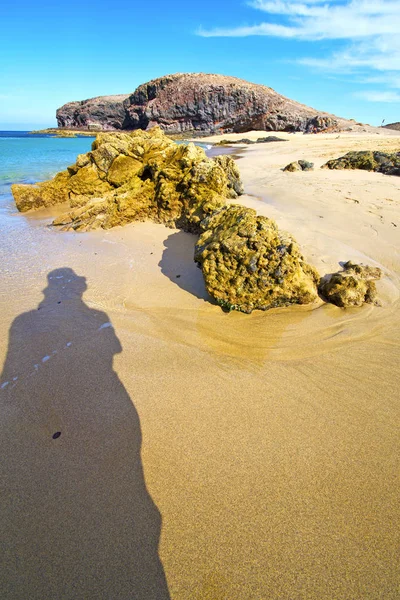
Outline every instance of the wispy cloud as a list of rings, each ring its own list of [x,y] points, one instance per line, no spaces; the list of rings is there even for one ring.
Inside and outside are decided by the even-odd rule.
[[[334,40],[348,42],[346,47],[329,55],[318,58],[305,56],[299,59],[299,63],[313,68],[346,73],[376,71],[386,73],[400,72],[400,0],[303,0],[298,2],[289,0],[251,0],[247,5],[268,15],[268,20],[257,24],[197,31],[198,35],[209,37],[223,36],[228,37],[265,36],[307,41]]]
[[[279,23],[269,21],[250,26],[242,26],[231,28],[219,28],[208,30],[200,30],[198,34],[207,37],[225,36],[230,37],[239,37],[255,35],[286,37],[304,40],[342,39],[360,39],[373,36],[392,35],[398,37],[400,29],[400,0],[377,0],[373,2],[369,0],[353,0],[342,3],[335,0],[326,2],[306,0],[300,3],[287,0],[274,1],[254,0],[248,6],[271,15],[283,17],[287,22],[283,25]]]
[[[372,90],[370,91],[365,91],[354,94],[354,96],[371,102],[390,103],[400,103],[400,93],[395,92],[391,91],[386,91]]]

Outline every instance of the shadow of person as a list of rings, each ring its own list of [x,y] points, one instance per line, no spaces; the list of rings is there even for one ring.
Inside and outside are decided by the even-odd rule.
[[[158,550],[161,525],[161,517],[146,488],[140,455],[141,431],[138,415],[125,389],[113,368],[113,356],[123,350],[106,313],[88,307],[82,300],[87,281],[66,267],[50,272],[43,299],[37,309],[18,316],[11,326],[8,351],[1,379],[0,500],[1,561],[0,598],[42,600],[46,598],[166,600],[170,597]]]

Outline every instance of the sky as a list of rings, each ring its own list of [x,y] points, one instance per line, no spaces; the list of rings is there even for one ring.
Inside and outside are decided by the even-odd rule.
[[[133,92],[138,85],[156,77],[177,72],[204,72],[230,75],[271,87],[283,95],[320,110],[374,125],[400,121],[400,0],[200,0],[146,0],[84,0],[70,0],[67,4],[52,0],[3,0],[0,9],[0,130],[44,128],[56,125],[55,114],[57,108],[67,102],[96,96]]]

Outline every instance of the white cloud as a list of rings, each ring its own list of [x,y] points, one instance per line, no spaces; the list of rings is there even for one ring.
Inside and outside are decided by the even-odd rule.
[[[281,37],[289,37],[304,40],[345,39],[355,40],[372,36],[392,35],[398,37],[400,29],[400,0],[377,0],[373,2],[369,0],[348,0],[344,3],[333,0],[326,2],[306,0],[300,3],[284,0],[267,1],[263,0],[254,0],[248,4],[253,8],[265,12],[270,15],[284,17],[288,22],[287,26],[279,23],[265,22],[255,25],[212,29],[208,31],[200,30],[198,34],[207,37],[239,37],[255,35],[261,35]]]
[[[342,48],[328,55],[319,57],[311,56],[299,58],[297,62],[310,68],[334,72],[363,75],[364,81],[360,78],[353,81],[365,84],[380,83],[387,88],[396,89],[400,87],[400,0],[249,0],[248,6],[268,15],[268,19],[257,24],[226,28],[218,28],[198,31],[198,35],[205,37],[232,37],[265,36],[304,41],[337,40]],[[390,90],[365,92],[363,99],[384,102],[396,102],[400,101],[399,94]],[[381,81],[375,80],[368,81],[367,74],[370,78],[381,77]]]
[[[365,91],[354,94],[354,96],[371,102],[390,103],[400,103],[400,94],[396,92],[390,91],[386,91],[372,90],[370,91]]]

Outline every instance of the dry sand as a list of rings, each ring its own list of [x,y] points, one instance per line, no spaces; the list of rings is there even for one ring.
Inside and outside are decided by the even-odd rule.
[[[283,135],[289,142],[249,147],[238,161],[247,194],[239,201],[269,216],[298,239],[307,258],[323,274],[338,270],[340,261],[355,260],[383,267],[385,278],[377,284],[383,306],[344,310],[323,304],[247,314],[224,314],[206,295],[200,270],[192,263],[194,236],[145,222],[105,232],[66,234],[46,228],[45,214],[11,216],[2,238],[0,366],[5,362],[1,383],[9,382],[1,392],[1,460],[3,559],[0,596],[7,599],[82,598],[204,600],[314,599],[319,600],[399,599],[400,595],[399,540],[400,179],[373,173],[319,170],[302,173],[282,173],[282,166],[301,157],[319,165],[352,149],[400,149],[400,137],[393,131],[372,129],[363,134]],[[253,132],[245,137],[261,137],[266,132]],[[84,281],[62,268],[73,269]]]

